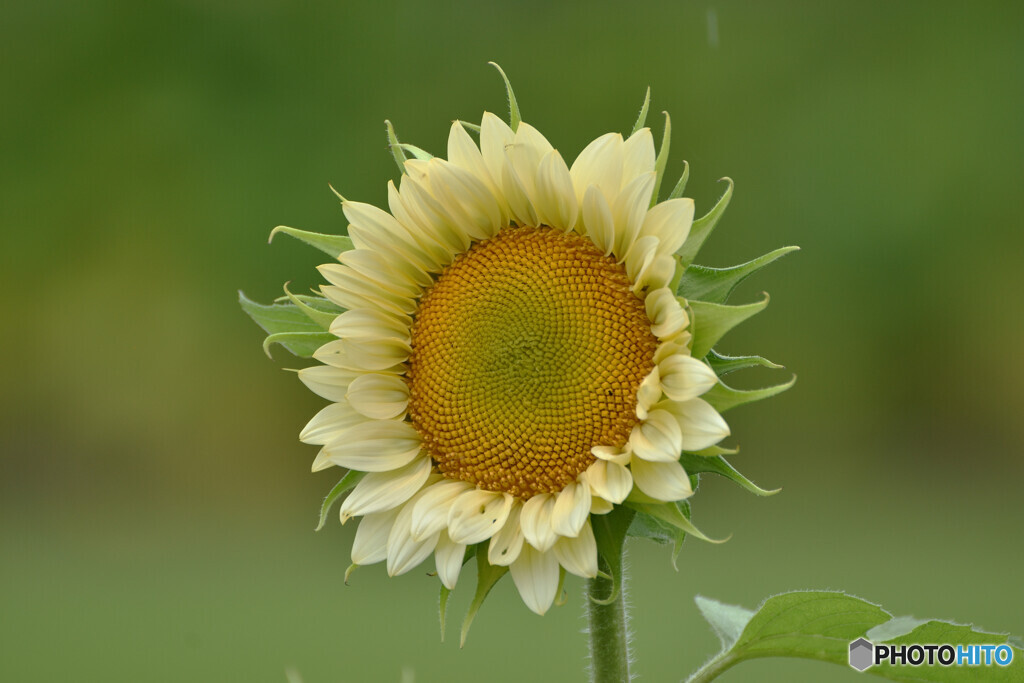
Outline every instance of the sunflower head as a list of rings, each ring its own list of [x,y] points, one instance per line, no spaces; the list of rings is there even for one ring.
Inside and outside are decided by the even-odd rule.
[[[344,494],[340,520],[359,519],[352,550],[353,566],[384,562],[390,575],[403,574],[433,555],[443,594],[455,587],[464,563],[476,555],[479,575],[476,608],[496,579],[509,571],[527,607],[542,615],[554,602],[565,572],[589,578],[618,570],[610,558],[627,534],[680,542],[687,533],[706,538],[690,523],[688,502],[702,472],[716,472],[764,495],[722,458],[730,452],[717,444],[730,434],[721,412],[783,391],[790,383],[755,391],[738,391],[720,381],[723,374],[754,365],[778,367],[757,356],[725,356],[714,349],[725,332],[767,304],[728,305],[728,296],[739,281],[792,249],[782,249],[732,269],[705,268],[691,263],[731,199],[732,184],[711,212],[695,222],[693,201],[683,197],[687,172],[664,201],[657,200],[669,152],[669,118],[658,154],[645,120],[648,100],[630,136],[608,133],[591,142],[570,165],[537,129],[522,121],[510,86],[511,121],[485,112],[479,124],[452,124],[445,160],[399,142],[388,123],[389,144],[402,176],[389,185],[388,210],[342,199],[349,234],[334,236],[277,228],[325,251],[336,260],[319,268],[327,282],[316,296],[291,295],[267,307],[242,299],[243,306],[271,334],[267,339],[321,363],[298,372],[303,383],[330,402],[302,429],[301,440],[321,446],[313,470],[337,466],[350,470],[326,499],[323,514]]]

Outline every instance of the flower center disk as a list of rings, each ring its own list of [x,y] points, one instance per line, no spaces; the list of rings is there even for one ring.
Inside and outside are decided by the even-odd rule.
[[[413,323],[409,374],[411,420],[441,472],[489,490],[507,492],[522,498],[564,489],[593,463],[592,446],[623,446],[636,422],[637,389],[653,368],[656,342],[641,299],[633,293],[624,268],[598,250],[586,237],[547,228],[509,227],[458,256],[423,296]]]

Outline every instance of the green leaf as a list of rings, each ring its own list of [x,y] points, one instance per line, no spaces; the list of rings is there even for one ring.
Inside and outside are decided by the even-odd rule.
[[[314,305],[310,300],[315,300],[315,297],[311,297],[292,294],[289,290],[286,283],[283,287],[286,294],[286,298],[302,311],[304,315],[323,329],[328,330],[331,324],[337,316],[343,310],[325,299],[321,300],[336,308],[338,312],[329,312],[318,305]]]
[[[777,395],[791,388],[796,383],[796,374],[789,381],[776,385],[754,390],[739,390],[731,388],[720,381],[701,397],[715,408],[720,413],[741,405],[762,400]]]
[[[283,332],[270,335],[265,338],[262,346],[266,355],[271,358],[270,346],[274,344],[280,344],[295,356],[303,358],[311,358],[317,349],[329,342],[336,340],[338,338],[328,332]]]
[[[905,617],[895,618],[879,606],[843,593],[824,591],[802,591],[779,595],[766,599],[755,612],[702,597],[697,598],[697,606],[722,640],[723,650],[689,679],[693,683],[709,681],[733,666],[745,660],[768,657],[797,657],[833,663],[845,667],[849,665],[849,643],[863,637],[877,644],[1002,644],[1010,642],[1007,635],[982,632],[967,626],[941,621],[920,621]],[[1012,664],[1006,667],[930,666],[891,666],[883,664],[870,667],[867,672],[896,681],[974,681],[983,676],[986,681],[1024,681],[1024,652],[1015,650]]]
[[[407,158],[400,144],[392,124],[389,120],[385,120],[388,147],[402,175],[406,173],[405,164]]]
[[[716,205],[703,217],[694,221],[686,241],[676,253],[680,256],[681,262],[684,267],[689,266],[700,249],[717,224],[728,205],[733,191],[733,181],[727,177],[721,180],[728,182],[728,187]]]
[[[442,584],[440,588],[439,605],[439,616],[441,637],[441,641],[444,642],[446,627],[446,613],[448,600],[452,591]]]
[[[688,181],[689,173],[689,169],[688,162],[684,161],[684,168],[681,176],[679,180],[668,197],[668,199],[674,199],[682,196]]]
[[[782,369],[784,366],[776,364],[760,356],[739,356],[735,357],[722,355],[711,349],[707,355],[706,359],[716,374],[720,377],[732,372],[739,370],[757,366],[773,369]]]
[[[765,308],[769,302],[769,297],[766,293],[762,301],[750,304],[735,306],[697,301],[690,301],[689,305],[692,312],[692,329],[693,339],[691,347],[691,355],[695,358],[703,358],[727,332]]]
[[[743,475],[731,465],[721,455],[707,456],[685,452],[681,455],[680,462],[688,474],[707,473],[714,473],[727,478],[749,491],[759,496],[770,496],[778,493],[782,489],[767,490],[760,488]]]
[[[591,595],[590,599],[600,604],[611,604],[616,598],[621,587],[622,577],[622,550],[625,539],[635,514],[634,510],[625,506],[616,506],[612,511],[604,515],[595,515],[591,517],[593,530],[598,551],[599,569],[609,575],[612,580],[612,590],[610,595],[602,599],[595,598]]]
[[[488,63],[496,68],[505,83],[510,113],[510,127],[515,133],[521,120],[520,111],[516,98],[509,80],[502,68],[496,63],[492,61]]]
[[[785,255],[800,249],[796,245],[778,249],[746,263],[732,267],[721,269],[702,266],[694,264],[687,267],[681,278],[676,292],[689,299],[723,304],[738,284],[757,271]]]
[[[624,502],[624,506],[649,515],[660,523],[669,528],[689,534],[708,542],[717,544],[726,542],[728,538],[720,540],[711,539],[692,524],[688,517],[689,510],[688,505],[685,509],[673,502],[658,504],[639,503],[628,500]],[[677,543],[681,543],[682,538],[678,537]]]
[[[348,236],[338,235],[331,235],[304,231],[285,226],[277,226],[271,232],[267,243],[272,242],[275,235],[280,232],[300,240],[318,249],[336,259],[343,253],[354,248],[352,241]]]
[[[364,472],[349,470],[342,478],[331,490],[325,498],[322,504],[318,524],[315,530],[318,531],[324,527],[328,515],[333,504],[346,492],[354,487],[367,474]]]
[[[637,119],[630,134],[631,135],[636,133],[645,127],[650,103],[650,87],[648,86],[646,91],[645,98]]]
[[[246,297],[243,292],[239,291],[239,302],[243,310],[263,329],[270,335],[263,342],[264,351],[269,355],[269,345],[279,343],[296,356],[307,358],[312,356],[313,352],[324,344],[335,339],[333,335],[325,331],[318,322],[311,319],[304,309],[293,303],[283,303],[267,305],[256,303]]]
[[[649,207],[651,207],[658,203],[658,198],[668,160],[671,138],[671,121],[668,112],[663,112],[665,117],[665,125],[662,140],[656,160],[655,170],[656,172],[656,178]]]
[[[476,553],[478,570],[476,592],[463,622],[460,637],[460,648],[464,647],[471,625],[477,613],[491,590],[508,571],[508,567],[491,565],[487,558],[487,552],[485,548]]]
[[[662,544],[673,542],[672,565],[678,571],[677,559],[687,532],[682,528],[644,511],[637,511],[628,531],[628,536],[646,538]],[[690,507],[688,501],[677,501],[673,503],[665,503],[664,505],[677,507],[679,513],[688,521],[690,517]],[[676,513],[670,513],[673,517]]]

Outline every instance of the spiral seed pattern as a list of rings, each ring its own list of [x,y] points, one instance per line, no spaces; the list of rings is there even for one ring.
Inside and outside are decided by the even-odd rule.
[[[509,227],[457,257],[422,298],[412,328],[412,353],[409,363],[410,417],[442,474],[526,499],[538,493],[560,491],[591,465],[593,445],[624,445],[637,419],[635,415],[637,388],[652,368],[656,342],[641,299],[632,292],[624,267],[602,253],[585,237],[548,228]]]

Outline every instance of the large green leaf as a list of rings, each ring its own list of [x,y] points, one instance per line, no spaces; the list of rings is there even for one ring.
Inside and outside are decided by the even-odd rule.
[[[790,657],[812,659],[848,667],[851,642],[864,637],[874,644],[988,644],[997,645],[1009,642],[1007,635],[982,632],[971,627],[940,621],[923,622],[902,617],[894,619],[890,613],[875,604],[839,592],[807,591],[782,594],[766,599],[755,612],[698,596],[697,606],[722,640],[722,651],[687,680],[691,683],[703,683],[713,679],[726,670],[745,660],[769,657]],[[865,672],[899,681],[947,682],[983,680],[990,681],[1024,681],[1024,652],[1014,647],[1013,662],[1008,666],[891,666],[884,664],[869,667]]]
[[[795,245],[778,249],[746,263],[728,268],[712,268],[694,264],[686,268],[679,282],[677,293],[688,299],[717,303],[724,303],[739,284],[754,273],[789,253],[799,250]]]
[[[692,319],[692,331],[693,337],[691,353],[694,358],[703,358],[727,332],[749,318],[763,310],[768,304],[769,298],[767,293],[762,301],[745,305],[735,306],[690,300],[689,305],[693,314]]]
[[[313,307],[309,300],[304,301],[302,307],[294,303],[259,304],[247,298],[243,292],[239,291],[239,302],[243,310],[269,335],[264,342],[264,351],[268,350],[270,345],[276,343],[281,344],[294,355],[305,358],[310,357],[322,345],[337,338],[322,328],[321,321],[312,319],[306,309]]]

